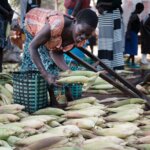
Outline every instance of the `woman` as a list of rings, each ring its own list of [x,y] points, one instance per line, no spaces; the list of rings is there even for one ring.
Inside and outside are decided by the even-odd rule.
[[[141,24],[141,50],[142,56],[141,63],[147,65],[149,65],[149,61],[147,59],[147,54],[150,54],[150,12],[149,15],[148,13],[142,21]]]
[[[8,0],[1,0],[0,3],[0,72],[2,72],[2,68],[3,54],[3,50],[6,45],[6,35],[7,25],[9,22],[10,24],[12,19],[13,13],[13,11],[9,3],[8,4]]]
[[[98,0],[97,4],[97,8],[99,12],[99,27],[98,25],[99,30],[98,43],[99,47],[98,56],[104,63],[112,69],[116,70],[121,69],[121,70],[124,69],[123,51],[123,35],[122,20],[121,15],[122,11],[121,7],[122,1],[120,0]]]
[[[98,21],[96,13],[89,9],[86,9],[79,12],[75,19],[69,17],[61,13],[56,11],[39,8],[35,8],[27,13],[25,21],[25,25],[26,35],[27,35],[25,45],[23,59],[21,69],[22,71],[35,70],[39,70],[46,81],[50,84],[55,84],[55,78],[59,70],[65,70],[69,69],[65,62],[63,57],[63,53],[71,49],[75,46],[82,46],[87,38],[88,39],[95,29]]]
[[[137,55],[138,49],[138,34],[140,30],[140,19],[138,15],[141,14],[144,9],[144,5],[141,3],[137,3],[135,7],[135,10],[132,12],[130,17],[129,20],[127,28],[126,36],[125,45],[125,54],[129,54],[130,55],[127,60],[126,63],[129,67],[134,68],[139,68],[140,66],[135,63],[135,55]]]

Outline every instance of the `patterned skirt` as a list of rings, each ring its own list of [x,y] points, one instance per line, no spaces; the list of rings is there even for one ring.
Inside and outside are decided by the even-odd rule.
[[[24,47],[24,51],[22,60],[21,69],[20,71],[36,71],[38,70],[36,66],[33,62],[30,55],[29,50],[29,46],[33,38],[26,30],[25,32],[26,36],[26,40],[24,45],[25,45]],[[42,63],[47,71],[52,74],[54,75],[58,75],[58,74],[60,70],[56,65],[50,56],[49,51],[45,46],[40,46],[38,50]]]
[[[3,48],[6,46],[6,33],[7,23],[8,23],[0,14],[0,47]]]
[[[106,65],[112,69],[123,69],[124,67],[124,61],[123,57],[124,47],[123,25],[120,12],[119,9],[115,9],[117,10],[109,11],[104,11],[103,15],[100,15],[99,18],[99,24],[98,29],[99,27],[98,47],[98,56]]]

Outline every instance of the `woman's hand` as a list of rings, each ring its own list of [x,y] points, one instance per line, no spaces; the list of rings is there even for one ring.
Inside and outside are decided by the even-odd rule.
[[[48,74],[48,77],[47,75],[46,79],[49,85],[51,85],[58,86],[56,82],[56,79],[58,79],[58,77],[53,75]]]

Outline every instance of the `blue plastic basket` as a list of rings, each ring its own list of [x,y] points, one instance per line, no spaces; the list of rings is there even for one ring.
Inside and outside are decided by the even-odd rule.
[[[62,95],[66,94],[65,93],[65,86],[68,86],[70,88],[72,95],[74,99],[78,99],[81,98],[82,94],[82,89],[83,85],[81,84],[73,83],[75,84],[64,84],[62,88],[58,87],[60,88],[56,87],[54,89],[55,96],[57,96],[61,94]]]

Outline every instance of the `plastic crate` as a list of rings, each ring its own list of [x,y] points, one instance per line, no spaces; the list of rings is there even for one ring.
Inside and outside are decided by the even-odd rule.
[[[48,106],[48,101],[47,88],[47,84],[43,77],[37,72],[33,71],[35,72],[17,72],[13,73],[13,91],[14,89],[13,95],[14,103],[17,103],[25,106],[25,111],[32,113],[42,108],[46,108],[44,107]]]
[[[61,94],[62,95],[66,94],[65,93],[65,86],[68,86],[70,88],[72,95],[74,99],[78,99],[81,98],[82,94],[82,89],[83,85],[81,84],[64,84],[62,88],[58,87],[60,88],[56,88],[55,86],[54,90],[55,96],[57,96]]]

